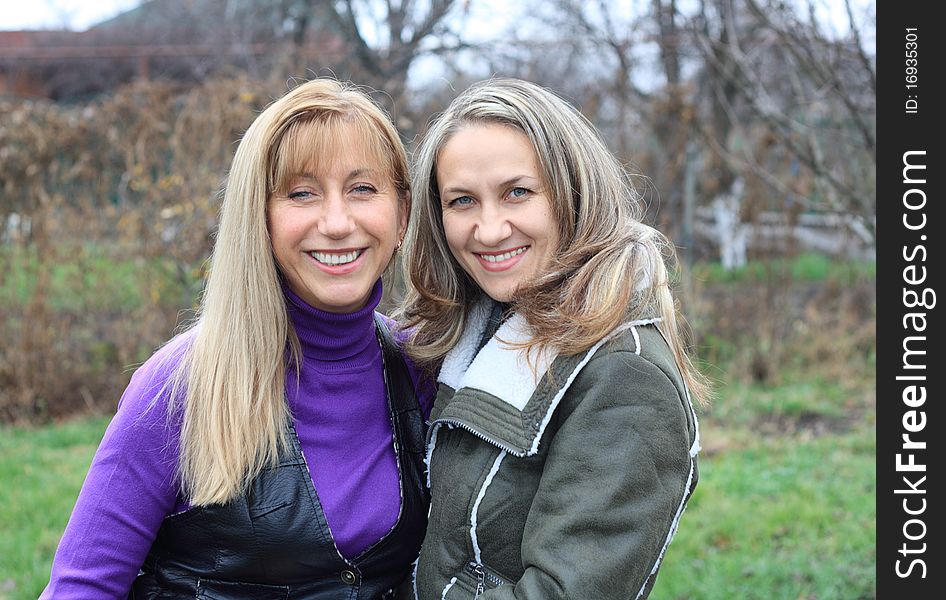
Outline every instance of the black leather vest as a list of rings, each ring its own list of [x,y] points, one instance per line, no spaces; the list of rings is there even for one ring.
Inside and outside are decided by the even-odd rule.
[[[290,428],[291,446],[277,466],[264,471],[253,483],[249,493],[226,504],[194,508],[165,518],[129,597],[135,599],[182,599],[385,600],[396,597],[394,590],[409,576],[425,533],[429,499],[424,480],[424,422],[403,358],[381,319],[376,319],[384,366],[384,377],[393,429],[402,496],[401,509],[396,525],[387,535],[354,559],[343,559],[334,543],[294,430]]]

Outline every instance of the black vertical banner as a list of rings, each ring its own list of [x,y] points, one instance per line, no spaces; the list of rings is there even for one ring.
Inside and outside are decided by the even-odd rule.
[[[946,412],[943,407],[946,366],[934,351],[944,341],[943,312],[938,305],[946,265],[943,255],[946,217],[941,209],[946,171],[943,113],[946,108],[946,86],[942,83],[946,30],[934,13],[937,2],[878,2],[877,33],[877,218],[877,597],[915,600],[944,597],[946,593],[946,564],[942,547],[946,540],[942,527],[943,456],[946,451]]]

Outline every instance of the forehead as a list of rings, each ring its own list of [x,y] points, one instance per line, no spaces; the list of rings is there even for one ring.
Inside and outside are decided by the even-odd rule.
[[[442,186],[448,180],[461,179],[475,181],[491,181],[497,177],[524,176],[539,178],[541,176],[538,158],[529,138],[520,130],[511,126],[495,123],[476,123],[463,127],[451,135],[445,142],[437,156],[437,176]]]

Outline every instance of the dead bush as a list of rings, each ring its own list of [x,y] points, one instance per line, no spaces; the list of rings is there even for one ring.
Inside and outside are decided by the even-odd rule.
[[[842,282],[832,279],[817,281],[797,281],[781,273],[763,280],[697,285],[687,300],[699,356],[712,368],[711,376],[723,376],[746,383],[778,384],[784,372],[801,373],[836,381],[861,380],[873,373],[876,344],[876,294],[873,280]]]
[[[6,100],[0,103],[0,258],[4,264],[0,280],[0,337],[0,421],[40,420],[81,410],[112,410],[130,374],[128,367],[141,362],[175,330],[181,310],[192,307],[199,291],[201,267],[209,251],[222,181],[239,136],[270,98],[258,83],[243,79],[215,80],[184,91],[167,84],[140,82],[123,88],[113,95],[82,105],[65,106],[44,102]]]

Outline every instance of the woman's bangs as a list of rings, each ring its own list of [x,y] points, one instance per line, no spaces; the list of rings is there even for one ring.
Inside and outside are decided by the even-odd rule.
[[[374,124],[360,115],[329,113],[292,123],[287,129],[274,153],[271,175],[271,193],[286,193],[293,178],[306,174],[324,173],[331,169],[340,157],[344,157],[371,170],[377,170],[393,178],[393,160],[388,142]]]

